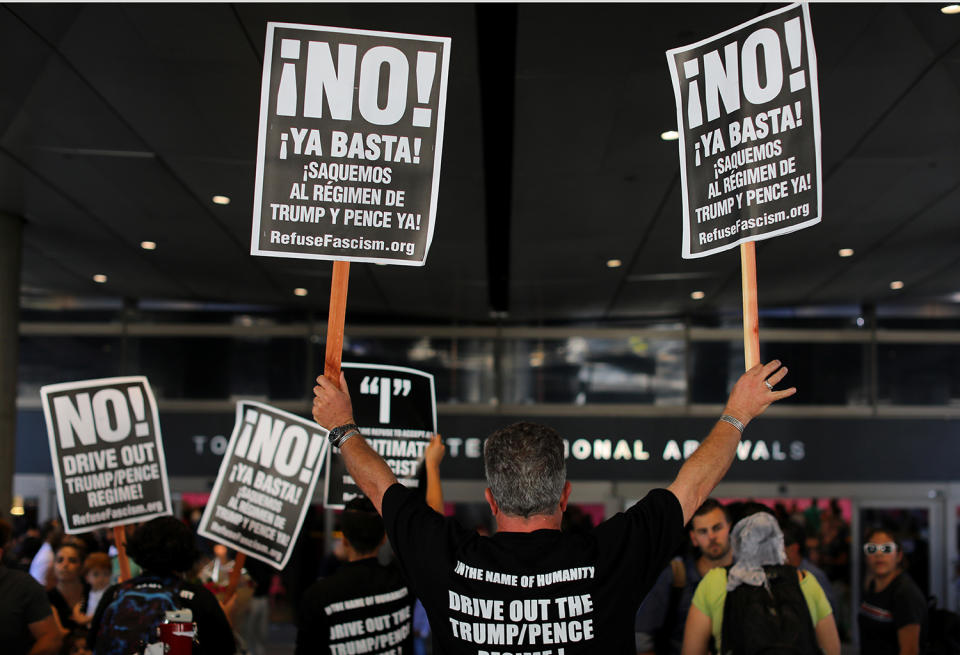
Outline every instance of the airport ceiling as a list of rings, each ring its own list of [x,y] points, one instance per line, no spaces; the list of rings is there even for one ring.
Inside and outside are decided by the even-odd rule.
[[[453,37],[436,232],[426,267],[357,265],[352,266],[347,320],[483,324],[493,317],[530,324],[577,321],[619,325],[638,318],[736,310],[741,300],[737,250],[695,260],[681,259],[681,202],[677,144],[659,137],[677,124],[665,50],[697,41],[783,5],[777,4],[181,4],[8,4],[0,12],[0,211],[25,218],[22,275],[23,297],[70,305],[75,299],[125,298],[310,308],[326,312],[331,262],[249,256],[261,74],[267,21],[280,21]],[[956,306],[960,294],[960,16],[940,13],[941,4],[814,4],[810,12],[818,62],[823,151],[823,220],[818,226],[757,244],[761,308],[861,305]],[[233,199],[226,207],[210,202],[218,193]],[[139,247],[145,239],[159,244],[152,252]],[[109,276],[106,285],[92,282],[97,272]],[[854,248],[853,257],[838,258],[840,248]],[[308,297],[294,297],[294,287],[309,289]]]

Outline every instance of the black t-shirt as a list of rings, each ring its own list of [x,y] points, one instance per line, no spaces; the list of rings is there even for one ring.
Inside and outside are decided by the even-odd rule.
[[[414,598],[396,565],[383,566],[373,557],[341,565],[332,575],[311,585],[304,594],[297,636],[296,655],[327,653],[334,655],[361,653],[372,655],[407,655],[413,653],[412,622]]]
[[[883,591],[875,592],[873,582],[863,595],[858,617],[860,636],[861,652],[867,655],[898,655],[899,649],[897,631],[906,625],[917,624],[921,625],[920,644],[920,652],[922,653],[926,642],[927,624],[927,604],[923,594],[907,573],[900,573]]]
[[[68,603],[60,591],[55,587],[48,590],[47,594],[50,604],[57,612],[60,622],[64,629],[71,631],[84,627],[73,620],[73,609]],[[86,581],[82,581],[82,598],[80,610],[83,614],[87,612],[87,601],[90,589],[90,585]]]
[[[96,655],[127,655],[143,649],[140,637],[144,630],[151,634],[162,620],[167,597],[174,596],[178,608],[189,608],[192,612],[196,631],[197,647],[193,648],[194,655],[234,655],[236,647],[232,629],[216,597],[202,585],[184,581],[177,576],[144,574],[110,587],[105,591],[92,620],[87,644]],[[143,615],[139,621],[131,612],[150,613],[153,625],[145,625]]]
[[[485,538],[436,513],[406,488],[396,483],[385,492],[382,509],[388,537],[414,592],[425,606],[434,636],[434,651],[446,654],[493,655],[497,653],[541,653],[545,655],[634,654],[634,617],[638,606],[683,537],[683,517],[679,500],[668,490],[656,489],[628,510],[613,516],[588,533],[567,533],[556,530],[538,530],[530,533],[502,532]]]
[[[28,625],[45,619],[52,614],[51,606],[43,587],[28,574],[18,570],[13,570],[0,563],[0,642],[3,652],[13,655],[26,655],[35,642]]]

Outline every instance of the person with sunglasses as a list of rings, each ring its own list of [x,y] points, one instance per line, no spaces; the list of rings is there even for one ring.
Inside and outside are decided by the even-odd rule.
[[[868,532],[863,547],[868,572],[858,615],[861,653],[865,655],[916,655],[923,652],[927,629],[927,604],[923,594],[916,584],[902,568],[903,555],[900,544],[890,530],[877,528]]]

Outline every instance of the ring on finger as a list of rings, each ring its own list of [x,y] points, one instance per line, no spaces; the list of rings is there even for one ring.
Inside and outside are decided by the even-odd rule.
[[[769,383],[768,379],[763,381],[764,385],[769,389],[767,390],[773,391],[773,386]]]

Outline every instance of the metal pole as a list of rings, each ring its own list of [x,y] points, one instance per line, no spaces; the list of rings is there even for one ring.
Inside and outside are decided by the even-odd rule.
[[[19,335],[19,313],[20,279],[22,253],[23,219],[18,216],[0,213],[0,516],[8,515],[13,499],[13,484],[16,438],[16,408]]]

